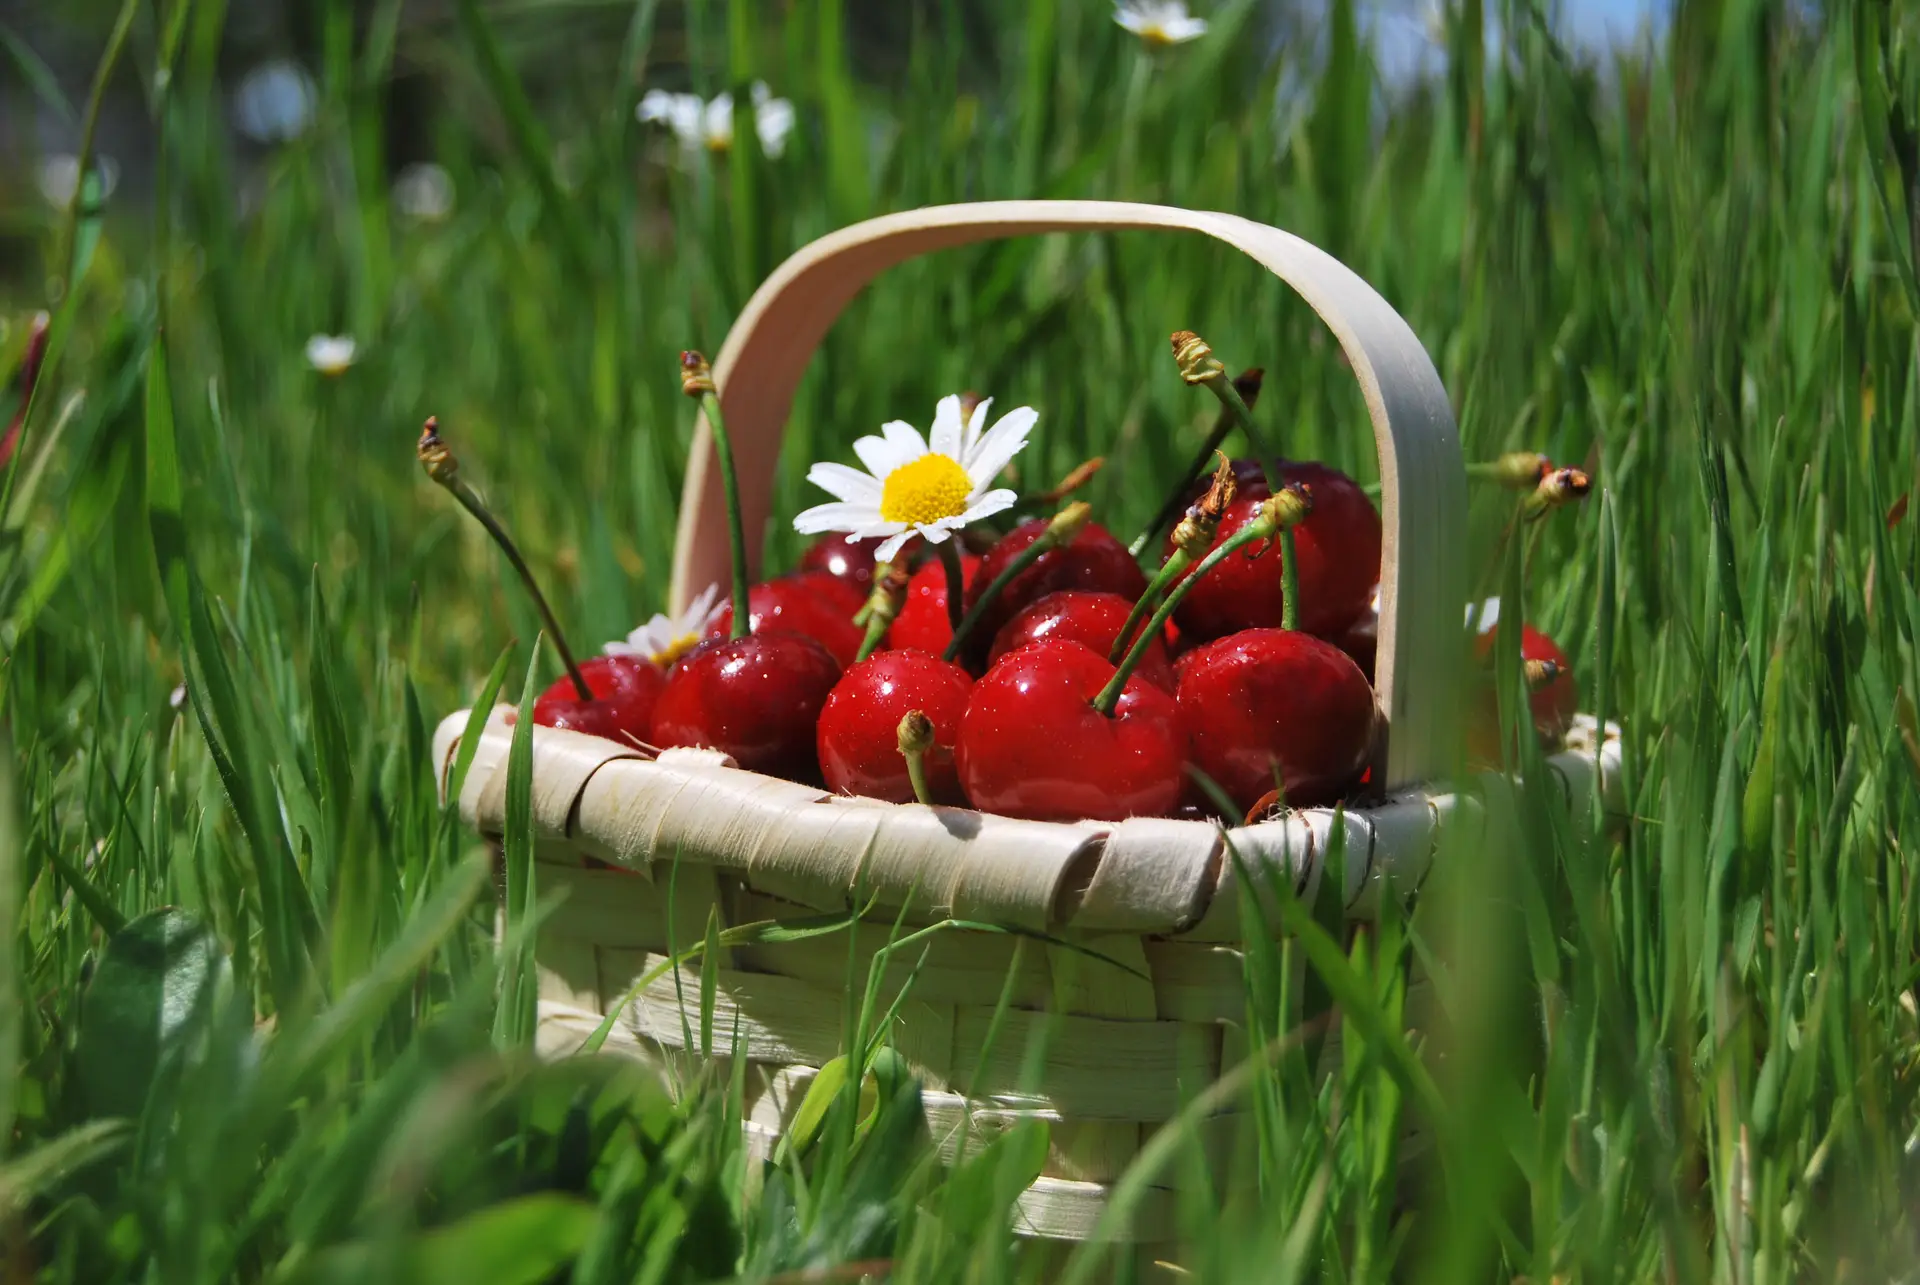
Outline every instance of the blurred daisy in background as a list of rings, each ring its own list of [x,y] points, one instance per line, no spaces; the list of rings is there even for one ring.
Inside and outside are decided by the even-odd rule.
[[[641,124],[666,124],[687,151],[729,152],[733,144],[734,116],[732,96],[724,93],[707,102],[698,95],[650,90],[638,104],[636,115]],[[774,97],[765,82],[754,82],[750,91],[756,130],[762,150],[770,157],[780,157],[795,123],[795,111],[790,101]]]
[[[1208,21],[1190,14],[1184,0],[1116,0],[1114,20],[1148,45],[1165,47],[1185,43],[1202,37],[1208,29]]]
[[[326,376],[338,376],[354,363],[357,353],[357,343],[351,336],[316,334],[308,339],[305,349],[306,358],[313,369]]]
[[[317,92],[313,80],[301,66],[289,60],[275,60],[257,66],[243,77],[234,96],[232,109],[235,127],[248,138],[259,143],[283,143],[301,136],[311,125],[317,105]]]
[[[79,188],[81,176],[79,158],[71,153],[47,157],[38,168],[37,181],[42,196],[53,206],[64,209],[71,205]],[[105,201],[118,185],[119,167],[111,157],[97,155],[94,159],[92,173],[98,185],[96,200]]]
[[[409,164],[396,176],[392,189],[392,204],[403,216],[423,222],[436,223],[445,220],[451,212],[454,204],[454,186],[450,175],[444,167],[430,162]]]

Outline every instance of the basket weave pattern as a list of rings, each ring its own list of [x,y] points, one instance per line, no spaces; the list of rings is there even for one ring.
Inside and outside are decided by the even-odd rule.
[[[1383,733],[1373,767],[1386,801],[1355,811],[1309,810],[1226,832],[1208,823],[1157,819],[1059,824],[850,798],[739,770],[715,752],[671,749],[655,759],[599,738],[548,728],[532,729],[536,883],[569,894],[539,933],[539,1047],[555,1057],[575,1050],[644,975],[704,938],[712,911],[728,926],[864,908],[851,957],[860,977],[894,930],[959,918],[1015,932],[951,929],[932,936],[889,1040],[922,1077],[932,1134],[950,1156],[1030,1117],[1051,1124],[1045,1175],[1021,1198],[1019,1231],[1069,1241],[1088,1234],[1114,1181],[1153,1131],[1245,1055],[1242,955],[1246,893],[1274,919],[1263,872],[1278,872],[1302,897],[1315,897],[1331,844],[1341,844],[1348,914],[1364,918],[1385,888],[1410,895],[1428,869],[1443,827],[1506,824],[1511,780],[1483,776],[1471,794],[1435,793],[1458,721],[1455,679],[1463,639],[1465,475],[1450,406],[1426,352],[1396,312],[1349,269],[1296,237],[1231,215],[1101,202],[1008,202],[908,211],[835,232],[792,256],[749,301],[715,363],[750,535],[768,519],[777,446],[800,374],[840,310],[881,271],[916,255],[984,239],[1079,229],[1159,229],[1204,234],[1237,248],[1298,290],[1338,339],[1366,401],[1381,464],[1382,584],[1375,690]],[[701,1038],[698,968],[667,971],[619,1015],[607,1050],[670,1066],[699,1058],[702,1045],[748,1062],[747,1129],[756,1147],[771,1149],[819,1067],[843,1051],[850,949],[843,933],[774,945],[729,947],[716,960],[714,1027]],[[671,597],[674,609],[727,574],[725,510],[704,424],[697,435],[681,509]],[[1585,719],[1546,765],[1563,802],[1617,801],[1618,737]],[[503,831],[510,728],[504,706],[488,717],[458,804],[466,822],[490,837]],[[1145,1246],[1170,1235],[1172,1193],[1156,1189],[1128,1233]],[[443,790],[467,714],[443,721],[434,747]],[[1209,1149],[1224,1163],[1241,1120],[1227,1113],[1209,1123]],[[890,1000],[920,954],[884,974]],[[1240,890],[1229,848],[1260,885]]]

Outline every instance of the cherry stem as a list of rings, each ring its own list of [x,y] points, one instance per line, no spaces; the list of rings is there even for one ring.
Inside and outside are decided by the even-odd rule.
[[[1254,518],[1238,529],[1203,559],[1193,573],[1170,592],[1155,611],[1148,624],[1116,667],[1114,675],[1093,700],[1093,707],[1103,715],[1110,717],[1133,671],[1144,658],[1153,641],[1163,633],[1166,623],[1182,600],[1203,578],[1235,552],[1251,544],[1274,537],[1278,526],[1272,503],[1268,502]]]
[[[431,480],[449,492],[464,509],[479,522],[505,555],[532,599],[553,645],[581,699],[590,702],[596,699],[566,642],[564,633],[524,558],[502,525],[468,484],[458,474],[458,463],[437,432],[437,417],[431,417],[426,421],[417,451]]]
[[[925,752],[933,744],[934,728],[926,713],[913,709],[904,715],[898,727],[897,740],[899,751],[904,759],[910,784],[916,800],[923,805],[932,806],[934,801],[927,782],[924,759]]]
[[[1181,473],[1151,521],[1130,546],[1129,551],[1137,559],[1143,555],[1183,510],[1187,488],[1204,471],[1236,423],[1233,413],[1223,405],[1207,438],[1186,469]],[[1264,372],[1258,368],[1250,368],[1233,382],[1249,410],[1258,401]]]
[[[961,621],[964,606],[965,574],[959,538],[950,534],[949,538],[936,546],[942,563],[947,587],[946,604],[950,628],[957,633]]]
[[[717,394],[712,388],[702,391],[699,403],[710,428],[721,473],[728,517],[732,575],[732,618],[729,637],[736,640],[750,633],[749,584],[742,514],[734,458]]]
[[[1283,527],[1279,534],[1279,547],[1281,562],[1283,595],[1282,616],[1282,628],[1289,631],[1297,631],[1300,612],[1300,591],[1294,531],[1289,527]]]
[[[1137,628],[1159,602],[1162,594],[1168,591],[1193,564],[1193,558],[1183,548],[1175,548],[1163,564],[1159,567],[1140,598],[1134,603],[1117,636],[1108,656],[1109,662],[1117,665],[1129,650]]]
[[[1263,432],[1253,420],[1249,403],[1242,396],[1231,379],[1223,371],[1214,377],[1201,381],[1222,403],[1226,416],[1241,428],[1253,448],[1272,493],[1278,494],[1284,486],[1277,457],[1267,449]]]
[[[1091,510],[1084,502],[1076,502],[1063,508],[1036,539],[1018,554],[987,586],[980,596],[954,627],[952,637],[941,658],[950,662],[955,661],[966,641],[995,601],[1004,593],[1016,577],[1033,565],[1045,553],[1071,544],[1085,524]],[[949,603],[954,601],[950,590]]]
[[[904,589],[904,565],[884,561],[875,567],[872,579],[872,588],[867,601],[854,618],[855,624],[865,624],[865,634],[855,657],[856,664],[868,658],[885,637],[898,613],[900,596]]]

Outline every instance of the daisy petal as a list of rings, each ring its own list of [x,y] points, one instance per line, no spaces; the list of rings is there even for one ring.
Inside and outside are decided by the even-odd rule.
[[[800,512],[794,519],[794,529],[801,534],[816,534],[829,531],[843,531],[855,529],[873,520],[874,510],[870,504],[840,502],[819,505]]]
[[[964,438],[964,455],[958,457],[964,463],[978,450],[979,444],[985,435],[985,427],[989,421],[989,415],[993,400],[990,396],[979,402],[967,422]]]
[[[1009,412],[989,430],[979,444],[967,466],[968,475],[975,487],[986,487],[1024,446],[1037,419],[1037,411],[1027,407],[1021,407]]]
[[[940,519],[932,523],[917,525],[915,531],[931,544],[942,544],[949,538],[954,521],[953,519]]]
[[[1198,38],[1204,35],[1208,28],[1207,20],[1195,17],[1184,17],[1169,21],[1165,29],[1167,38],[1176,43],[1184,43]]]
[[[969,524],[1010,508],[1017,500],[1016,492],[1003,488],[988,492],[975,502],[958,518],[953,520],[956,525]]]
[[[902,463],[918,458],[928,453],[928,445],[917,429],[903,421],[895,420],[883,424],[881,430],[887,442],[902,454]]]
[[[893,443],[884,438],[875,436],[862,436],[853,443],[854,453],[875,479],[883,479],[895,469],[912,458],[897,449]]]
[[[829,462],[815,463],[808,473],[808,481],[842,500],[861,502],[877,505],[882,493],[881,483],[875,478],[845,465]]]
[[[929,444],[933,452],[945,455],[962,461],[965,439],[959,396],[949,395],[939,400],[929,435]]]
[[[909,529],[897,533],[877,548],[875,552],[876,561],[884,562],[893,560],[915,533]]]

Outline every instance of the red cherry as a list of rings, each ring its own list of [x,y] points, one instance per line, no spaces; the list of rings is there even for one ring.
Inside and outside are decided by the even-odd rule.
[[[1521,660],[1550,661],[1560,669],[1557,677],[1529,695],[1533,724],[1543,737],[1553,742],[1565,735],[1577,711],[1578,694],[1568,656],[1551,638],[1532,626],[1523,623],[1521,631]],[[1497,629],[1486,629],[1475,638],[1475,651],[1483,663],[1491,663]],[[1482,703],[1481,715],[1490,727],[1497,727],[1497,699],[1487,692]],[[1498,745],[1497,733],[1486,737],[1488,744]]]
[[[1310,487],[1314,512],[1294,532],[1302,600],[1299,628],[1315,635],[1334,636],[1364,612],[1379,576],[1382,529],[1379,516],[1362,490],[1348,476],[1316,463],[1289,463],[1282,468],[1286,478]],[[1218,638],[1245,628],[1280,626],[1285,602],[1277,540],[1254,557],[1231,556],[1188,593],[1176,611],[1182,631],[1198,640]],[[1251,519],[1265,494],[1264,486],[1237,498],[1227,510],[1216,534],[1215,547]]]
[[[1354,660],[1370,684],[1374,681],[1378,636],[1378,586],[1371,593],[1368,607],[1343,630],[1329,639]]]
[[[1249,809],[1273,788],[1276,762],[1290,806],[1315,806],[1333,801],[1361,770],[1370,744],[1374,714],[1373,693],[1353,660],[1332,645],[1301,632],[1254,628],[1202,645],[1184,656],[1179,665],[1178,713],[1194,766],[1218,783],[1241,809]]]
[[[749,590],[750,631],[756,634],[765,630],[783,630],[806,635],[821,643],[842,666],[851,664],[863,640],[865,631],[851,621],[861,602],[847,603],[853,590],[842,581],[819,571],[776,578],[754,586]],[[732,608],[729,602],[719,612],[705,634],[709,639],[726,637],[731,631]]]
[[[1134,604],[1118,594],[1077,590],[1068,590],[1051,593],[1022,609],[994,638],[988,661],[995,664],[1008,652],[1044,638],[1063,638],[1080,642],[1104,656],[1109,654]],[[1140,677],[1167,692],[1174,691],[1174,673],[1163,642],[1156,640],[1134,671]]]
[[[736,639],[708,639],[689,651],[675,666],[655,707],[650,740],[658,747],[699,746],[725,751],[744,769],[803,781],[817,776],[814,729],[828,694],[840,677],[840,666],[818,641],[798,633],[771,628]]]
[[[952,749],[973,681],[965,669],[922,651],[897,649],[875,654],[849,669],[827,698],[818,723],[817,748],[825,784],[834,791],[906,803],[915,799],[899,744],[898,729],[903,716],[915,709],[925,713],[935,726],[935,745],[923,758],[929,791],[938,802],[959,803],[961,798]]]
[[[960,782],[976,808],[1018,818],[1064,821],[1165,815],[1180,801],[1185,755],[1173,698],[1136,676],[1129,678],[1111,716],[1100,713],[1091,702],[1116,672],[1101,654],[1075,641],[1044,639],[1009,653],[975,684],[955,746]]]
[[[644,741],[650,736],[653,713],[667,679],[653,663],[638,656],[591,656],[578,666],[596,700],[582,700],[570,677],[561,678],[542,693],[535,702],[533,716],[536,725],[568,729],[631,745],[633,739]]]
[[[1005,623],[1025,607],[1050,593],[1071,589],[1116,593],[1132,603],[1146,590],[1146,576],[1124,545],[1098,524],[1089,522],[1066,548],[1049,550],[1020,573],[989,607],[970,639],[976,654],[983,654]],[[970,608],[1008,565],[1046,531],[1050,522],[1045,519],[1028,519],[998,541],[982,560],[979,573],[969,585],[968,604]]]
[[[937,559],[928,559],[909,579],[905,599],[890,628],[887,644],[896,648],[912,648],[936,655],[941,654],[951,640],[952,632],[947,606],[947,580],[944,564]],[[962,553],[963,587],[974,583],[982,559],[969,553]]]
[[[882,542],[881,537],[862,539],[843,533],[829,533],[816,540],[803,554],[799,563],[800,572],[818,571],[839,579],[852,587],[863,601],[869,591],[876,562],[875,551]]]

